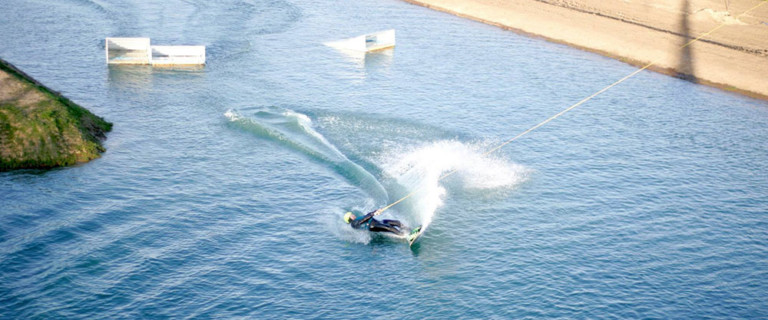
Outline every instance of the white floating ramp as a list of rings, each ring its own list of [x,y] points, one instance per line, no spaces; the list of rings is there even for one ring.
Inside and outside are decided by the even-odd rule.
[[[349,50],[363,52],[371,52],[391,48],[395,46],[395,30],[393,29],[362,35],[347,39],[325,43],[325,45],[338,49],[345,50]]]
[[[201,65],[205,64],[205,46],[151,46],[152,55],[151,64],[155,66],[186,65]]]
[[[107,64],[150,64],[151,59],[150,40],[149,38],[106,38],[106,42],[105,47]]]
[[[105,47],[107,64],[134,64],[158,66],[191,65],[205,65],[205,46],[151,46],[149,38],[106,38],[106,43]]]

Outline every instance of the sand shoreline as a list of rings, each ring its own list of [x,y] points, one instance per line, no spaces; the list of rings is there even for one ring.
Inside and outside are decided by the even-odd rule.
[[[581,0],[403,0],[410,3],[449,13],[524,34],[542,38],[606,56],[640,67],[653,63],[650,70],[768,101],[768,4],[762,5],[759,0],[730,1],[727,10],[723,1],[707,0],[633,0],[615,1]],[[715,32],[685,47],[686,43],[715,28]],[[745,11],[759,5],[759,7],[742,15]]]

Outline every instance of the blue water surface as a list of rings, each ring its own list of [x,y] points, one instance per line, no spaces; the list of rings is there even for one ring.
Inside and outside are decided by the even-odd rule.
[[[633,71],[634,67],[606,58],[394,0],[324,1],[295,0],[201,1],[4,0],[0,28],[0,57],[114,124],[102,158],[83,165],[46,171],[30,170],[0,173],[0,319],[240,318],[381,318],[385,319],[654,318],[767,318],[768,310],[768,103],[646,71],[490,155],[483,153]],[[207,63],[204,68],[107,67],[104,58],[105,37],[149,36],[154,44],[207,46]],[[352,231],[340,219],[346,210],[365,212],[388,204],[415,190],[416,194],[384,214],[411,224],[430,224],[422,239],[410,249],[404,241]],[[322,43],[389,28],[397,29],[397,48],[380,53],[352,57]],[[439,175],[453,170],[458,173],[439,181]]]

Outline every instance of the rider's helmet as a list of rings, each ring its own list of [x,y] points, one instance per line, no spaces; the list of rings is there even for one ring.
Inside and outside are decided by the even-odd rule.
[[[347,223],[349,223],[356,218],[355,217],[352,213],[353,212],[346,212],[346,214],[344,216],[344,221]]]

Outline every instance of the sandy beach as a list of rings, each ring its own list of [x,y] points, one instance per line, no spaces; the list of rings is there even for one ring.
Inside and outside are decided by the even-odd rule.
[[[403,0],[408,2],[494,25],[517,32],[539,37],[617,59],[638,66],[644,66],[652,62],[651,70],[762,99],[768,99],[768,3],[752,0],[737,1],[697,0],[627,0],[619,1],[573,0]],[[688,42],[714,29],[712,33],[687,46]]]

